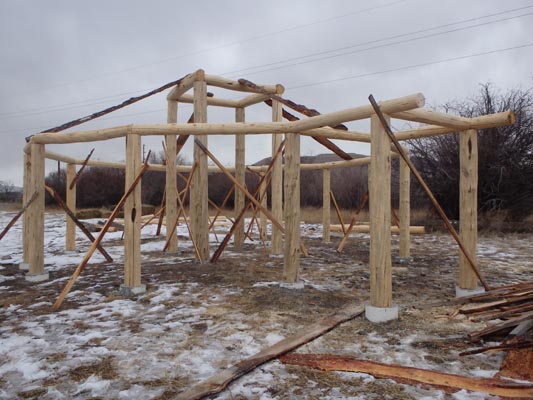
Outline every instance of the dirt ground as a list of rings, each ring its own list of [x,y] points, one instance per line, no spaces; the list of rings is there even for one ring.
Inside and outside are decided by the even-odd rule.
[[[47,252],[50,280],[40,284],[26,283],[14,255],[1,257],[0,304],[0,359],[0,398],[171,398],[188,387],[205,379],[348,304],[365,304],[369,298],[369,239],[367,235],[353,235],[342,254],[335,250],[339,238],[323,244],[320,225],[306,224],[303,228],[303,238],[311,257],[301,259],[301,279],[305,284],[303,290],[281,287],[283,257],[269,256],[258,240],[236,252],[231,245],[216,264],[199,264],[194,260],[191,246],[182,242],[178,255],[167,255],[160,250],[164,241],[150,233],[143,234],[142,282],[147,285],[147,293],[134,298],[122,298],[117,290],[122,282],[121,241],[116,235],[104,242],[115,259],[114,263],[93,262],[85,270],[59,312],[51,312],[51,305],[76,267],[87,248],[87,242],[78,237],[79,250],[64,260],[64,253],[52,238]],[[403,265],[393,260],[393,299],[400,307],[400,319],[376,325],[360,316],[297,350],[303,353],[330,353],[478,377],[494,376],[503,357],[502,353],[460,357],[458,352],[478,346],[466,340],[466,333],[484,326],[461,317],[449,319],[453,306],[434,306],[454,298],[457,269],[457,250],[451,238],[441,232],[413,237],[412,262]],[[274,360],[244,376],[215,398],[223,399],[348,398],[352,399],[497,398],[464,391],[451,395],[435,389],[409,386],[363,374],[326,372],[284,365]],[[531,280],[533,268],[532,234],[481,234],[478,254],[480,266],[488,282],[495,286]],[[55,216],[47,222],[59,225],[62,217]],[[393,237],[393,254],[397,254],[398,242]],[[16,247],[16,238],[7,243]],[[24,352],[15,358],[15,350]]]

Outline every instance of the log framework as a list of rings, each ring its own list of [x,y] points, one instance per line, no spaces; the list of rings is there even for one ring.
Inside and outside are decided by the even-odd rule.
[[[76,165],[126,168],[126,188],[130,185],[141,167],[140,156],[142,136],[163,135],[165,140],[167,155],[166,165],[146,165],[146,169],[165,171],[167,175],[165,190],[165,211],[167,227],[177,223],[180,198],[176,186],[176,173],[192,170],[190,166],[176,165],[175,155],[189,135],[194,135],[194,172],[190,186],[190,203],[191,235],[199,260],[204,262],[210,259],[207,175],[210,171],[218,171],[220,167],[207,166],[208,135],[235,135],[235,167],[225,168],[226,173],[233,173],[235,178],[235,217],[244,207],[248,193],[245,187],[245,136],[252,134],[271,134],[273,156],[285,135],[284,155],[273,162],[269,179],[272,195],[270,213],[265,204],[257,204],[262,222],[269,218],[272,223],[271,254],[284,254],[283,280],[297,283],[301,251],[306,249],[300,242],[300,170],[318,169],[323,171],[323,241],[330,241],[330,169],[369,164],[371,307],[386,308],[392,306],[392,291],[390,229],[391,223],[390,179],[391,143],[370,104],[321,115],[317,111],[281,98],[284,91],[283,85],[257,85],[245,80],[236,81],[208,74],[198,70],[177,81],[167,95],[168,109],[167,124],[133,125],[70,133],[44,132],[29,137],[24,156],[24,200],[36,192],[37,197],[28,208],[23,221],[23,259],[30,269],[26,279],[35,281],[46,279],[44,268],[44,158],[67,162],[67,186],[74,180]],[[420,94],[379,102],[379,109],[388,119],[400,119],[427,124],[419,128],[394,132],[397,141],[460,132],[461,140],[461,238],[467,249],[461,257],[458,284],[461,289],[475,289],[478,276],[472,272],[471,260],[464,261],[464,256],[473,255],[475,260],[477,222],[476,218],[477,164],[477,130],[515,123],[512,111],[473,118],[459,117],[424,109],[424,97]],[[139,183],[133,190],[125,205],[125,239],[124,286],[135,291],[143,287],[140,278],[140,227],[141,208]],[[126,164],[88,159],[84,161],[44,150],[46,145],[101,141],[124,136],[126,143]],[[410,259],[410,204],[410,171],[406,159],[400,159],[399,256],[403,259]],[[300,141],[302,136],[310,136],[340,156],[344,161],[308,165],[300,164]],[[353,160],[329,139],[336,139],[371,143],[371,157]],[[265,101],[272,109],[272,122],[245,123],[245,107]],[[213,124],[207,122],[208,106],[235,108],[235,123]],[[247,94],[241,100],[229,100],[208,95],[208,85]],[[177,123],[178,103],[194,103],[194,116],[188,124]],[[245,237],[243,218],[236,218],[233,231],[235,248],[242,247]],[[372,128],[369,133],[350,130],[342,123],[370,118]],[[166,251],[175,252],[178,246],[176,233],[168,229]],[[69,250],[74,248],[74,225],[68,223],[65,243]],[[75,185],[67,189],[67,203],[71,211],[75,209]],[[288,113],[282,106],[289,107],[307,116],[300,120]],[[261,173],[267,171],[267,167],[249,167]],[[264,221],[262,235],[266,234]]]

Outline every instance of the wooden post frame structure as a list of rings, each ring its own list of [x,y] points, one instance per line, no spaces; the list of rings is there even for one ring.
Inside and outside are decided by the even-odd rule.
[[[129,294],[145,291],[141,279],[140,234],[141,209],[140,184],[132,185],[141,167],[141,145],[143,136],[164,136],[167,154],[166,165],[144,165],[144,169],[166,172],[165,209],[167,229],[166,251],[177,252],[177,236],[171,228],[178,223],[178,194],[176,184],[176,173],[191,171],[191,166],[176,165],[176,155],[190,135],[194,136],[194,165],[196,169],[191,180],[190,201],[191,236],[199,259],[204,263],[210,259],[207,173],[221,170],[233,178],[235,186],[234,216],[242,215],[250,201],[260,208],[261,215],[271,221],[271,254],[284,254],[284,268],[281,277],[287,282],[298,284],[300,257],[300,170],[323,170],[323,241],[330,241],[330,170],[361,165],[369,165],[369,188],[371,247],[370,261],[371,283],[370,306],[379,309],[393,308],[392,289],[390,232],[391,224],[390,180],[391,164],[391,140],[400,141],[459,132],[461,137],[461,238],[467,248],[462,253],[475,256],[477,224],[475,202],[477,187],[477,162],[475,138],[478,129],[490,128],[515,123],[512,111],[471,118],[459,117],[422,108],[426,100],[421,93],[323,114],[281,97],[284,92],[283,85],[258,85],[242,79],[237,81],[207,74],[201,69],[147,94],[143,98],[169,88],[167,99],[167,123],[118,126],[104,129],[59,133],[59,128],[28,137],[25,152],[24,199],[37,192],[24,217],[23,240],[23,260],[29,270],[27,279],[33,281],[48,279],[44,269],[44,158],[67,163],[67,185],[74,180],[76,164],[97,167],[126,168],[126,187],[132,187],[131,195],[125,201],[125,227],[124,288]],[[267,166],[245,166],[245,136],[259,134],[272,135],[272,152],[278,150],[284,134],[285,154],[272,164],[270,174],[271,209],[250,199],[245,201],[245,168],[265,173]],[[122,137],[126,142],[126,163],[78,159],[46,150],[46,145],[105,141]],[[409,260],[409,222],[410,166],[403,150],[400,162],[400,208],[399,212],[400,258]],[[207,166],[209,135],[235,135],[235,167]],[[300,141],[309,135],[344,160],[319,164],[300,164]],[[482,278],[470,259],[461,261],[458,288],[473,289]],[[330,139],[371,143],[371,157],[353,159]],[[267,122],[245,122],[246,107],[266,101],[272,108],[271,120]],[[209,124],[207,114],[208,107],[225,107],[235,109],[235,122]],[[399,119],[425,124],[417,128],[388,133],[379,117],[389,120]],[[179,103],[194,103],[194,114],[189,123],[179,123],[177,116]],[[244,97],[237,99],[218,98],[207,92],[209,86],[244,93]],[[241,248],[245,242],[244,222],[240,216],[233,230],[235,248]],[[370,118],[371,132],[351,131],[342,123]],[[74,249],[73,224],[67,227],[67,249]],[[75,186],[66,191],[69,207],[75,209]],[[304,115],[301,119],[287,112],[284,105]],[[95,119],[113,110],[107,109],[93,115]],[[129,104],[125,101],[117,109]],[[398,314],[393,309],[392,318]]]

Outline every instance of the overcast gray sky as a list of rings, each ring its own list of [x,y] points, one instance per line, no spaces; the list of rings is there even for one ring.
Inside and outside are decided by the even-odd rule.
[[[454,99],[466,99],[478,91],[480,83],[490,82],[503,91],[513,87],[533,87],[533,0],[372,0],[294,0],[246,1],[94,0],[87,2],[68,0],[1,0],[0,5],[0,136],[0,180],[10,180],[20,186],[22,181],[22,150],[25,136],[88,114],[150,90],[200,68],[209,73],[267,84],[282,83],[286,89],[284,97],[317,109],[323,113],[365,104],[371,92],[379,101],[421,91],[426,97],[426,105],[432,107]],[[136,123],[166,123],[166,92],[74,129],[82,130]],[[124,160],[123,139],[92,144],[49,146],[52,150],[83,159],[94,146],[94,159]],[[247,138],[247,162],[252,163],[270,154],[270,138],[265,136]],[[210,137],[210,147],[225,164],[233,164],[233,142],[231,137]],[[271,111],[263,104],[247,109],[247,121],[269,121]],[[209,122],[233,122],[233,111],[209,107]],[[305,137],[302,141],[302,153],[308,155],[324,152],[317,144]],[[354,143],[339,143],[345,150],[368,154],[367,146]],[[143,138],[146,149],[161,150],[161,137]],[[189,104],[180,108],[179,121],[184,122],[193,110]],[[217,97],[236,98],[238,93],[213,90]],[[183,154],[190,160],[193,152],[189,142]],[[58,167],[53,163],[47,163],[48,172]],[[364,125],[351,124],[352,128],[367,129]]]

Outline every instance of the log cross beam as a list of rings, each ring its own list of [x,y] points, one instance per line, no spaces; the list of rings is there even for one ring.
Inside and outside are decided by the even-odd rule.
[[[373,96],[369,95],[369,100],[387,135],[395,147],[397,152],[407,165],[420,184],[430,200],[433,206],[443,221],[448,230],[458,245],[461,251],[464,255],[473,271],[481,282],[486,291],[490,291],[490,287],[482,274],[473,258],[464,245],[459,235],[453,226],[442,208],[421,175],[411,160],[407,155],[392,131],[390,127]]]

